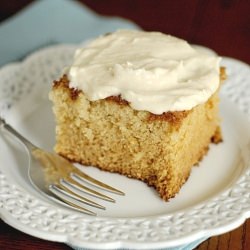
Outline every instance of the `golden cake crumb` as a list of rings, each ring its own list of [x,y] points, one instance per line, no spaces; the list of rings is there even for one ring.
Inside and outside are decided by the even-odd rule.
[[[119,96],[113,96],[99,101],[89,101],[83,92],[70,88],[68,77],[64,75],[59,81],[55,81],[49,98],[53,101],[53,109],[56,119],[56,142],[55,151],[70,160],[84,164],[95,166],[103,170],[122,174],[145,182],[156,189],[162,198],[166,201],[175,196],[189,177],[192,167],[199,162],[206,153],[211,142],[217,143],[221,141],[220,119],[218,113],[218,106],[219,100],[218,91],[212,95],[206,103],[198,105],[189,111],[173,112],[166,112],[159,116],[146,111],[137,111],[131,108],[128,102],[124,100]],[[221,67],[221,82],[226,78],[225,69]]]

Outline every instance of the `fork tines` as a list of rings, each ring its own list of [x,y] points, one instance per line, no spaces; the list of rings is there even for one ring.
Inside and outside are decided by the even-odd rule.
[[[58,184],[50,184],[49,189],[56,197],[60,198],[63,202],[68,204],[68,206],[82,212],[86,213],[90,215],[96,215],[96,213],[89,210],[84,207],[84,205],[88,205],[97,208],[101,209],[105,209],[105,207],[89,199],[84,197],[86,194],[103,200],[111,202],[115,202],[114,199],[91,188],[85,185],[88,183],[94,186],[113,193],[121,195],[125,195],[123,192],[100,181],[93,178],[85,173],[84,173],[82,169],[77,168],[77,173],[72,172],[67,178],[60,179]]]

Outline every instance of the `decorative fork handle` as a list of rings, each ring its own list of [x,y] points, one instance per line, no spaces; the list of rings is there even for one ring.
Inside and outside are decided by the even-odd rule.
[[[20,142],[30,150],[32,151],[33,150],[37,148],[37,146],[36,146],[23,136],[13,128],[13,127],[6,123],[6,121],[2,118],[0,116],[0,128],[6,130],[11,134],[15,136]]]

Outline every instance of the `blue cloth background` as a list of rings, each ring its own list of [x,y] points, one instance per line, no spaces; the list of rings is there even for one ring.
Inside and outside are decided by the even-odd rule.
[[[78,43],[101,34],[123,28],[138,28],[138,26],[127,20],[120,18],[110,18],[101,16],[96,14],[89,9],[77,2],[68,0],[41,0],[35,2],[20,12],[16,15],[0,24],[0,66],[12,61],[21,59],[26,55],[39,48],[47,46],[51,44],[60,43]]]
[[[116,17],[105,17],[98,15],[89,9],[74,1],[68,0],[41,0],[35,2],[27,7],[16,15],[1,23],[0,26],[0,67],[7,63],[14,61],[21,60],[28,54],[39,48],[58,43],[79,43],[83,41],[97,36],[104,33],[114,31],[118,29],[138,29],[138,26],[127,20]],[[168,250],[191,250],[206,239],[201,239],[186,245],[165,249]],[[72,248],[80,250],[84,249],[76,246],[71,246]]]

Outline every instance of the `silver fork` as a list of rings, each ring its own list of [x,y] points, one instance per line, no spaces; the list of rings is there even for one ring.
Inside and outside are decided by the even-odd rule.
[[[105,209],[105,207],[85,197],[86,194],[102,199],[106,201],[115,202],[114,199],[91,188],[86,185],[87,182],[97,187],[116,194],[123,195],[125,193],[117,189],[97,180],[83,172],[82,168],[77,167],[64,158],[54,153],[48,152],[36,146],[24,137],[8,124],[6,123],[4,119],[0,117],[0,128],[9,132],[17,138],[25,147],[29,156],[29,165],[28,176],[31,183],[40,193],[58,203],[90,215],[96,215],[96,213],[84,207],[86,204],[101,209]]]

